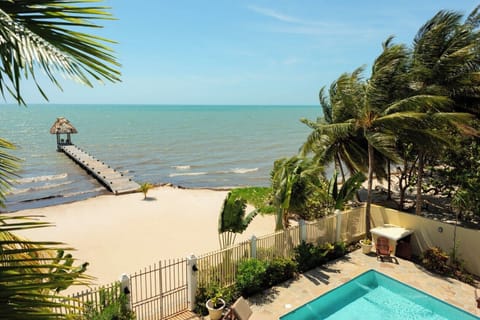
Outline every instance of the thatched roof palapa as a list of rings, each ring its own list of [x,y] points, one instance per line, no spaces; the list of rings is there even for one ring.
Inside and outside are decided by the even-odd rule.
[[[50,130],[51,135],[52,134],[63,134],[78,133],[77,129],[69,122],[69,120],[63,117],[59,117],[52,126]]]

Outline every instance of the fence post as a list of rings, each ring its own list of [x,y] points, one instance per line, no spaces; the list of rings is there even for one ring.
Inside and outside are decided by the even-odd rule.
[[[197,265],[197,257],[192,253],[191,255],[187,257],[187,283],[188,297],[188,301],[190,308],[192,312],[195,308],[195,296],[197,289],[197,275],[198,269],[196,263]]]
[[[252,235],[250,242],[251,250],[251,258],[257,258],[257,239],[255,235]]]
[[[337,208],[334,212],[336,220],[336,234],[335,241],[338,242],[340,241],[341,237],[341,232],[342,216],[342,212],[338,209]]]
[[[127,301],[127,308],[130,312],[132,308],[131,293],[131,289],[130,280],[129,276],[125,273],[124,272],[121,276],[120,281],[120,285],[121,293],[126,295],[125,296]]]
[[[307,235],[306,232],[306,225],[305,220],[301,219],[299,221],[299,227],[300,243],[305,241],[306,242]]]

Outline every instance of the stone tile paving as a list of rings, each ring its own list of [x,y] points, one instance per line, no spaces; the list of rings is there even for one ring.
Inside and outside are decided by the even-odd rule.
[[[370,269],[374,269],[402,282],[410,285],[429,294],[480,317],[480,309],[476,308],[475,293],[475,287],[466,284],[456,280],[435,275],[413,263],[399,258],[395,260],[382,262],[376,259],[375,254],[367,255],[363,254],[359,249],[343,258],[299,276],[299,278],[269,289],[262,294],[249,299],[254,314],[251,319],[276,319],[299,306],[340,285]]]

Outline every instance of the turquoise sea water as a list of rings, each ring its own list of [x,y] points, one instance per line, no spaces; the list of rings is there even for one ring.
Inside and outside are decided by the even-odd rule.
[[[398,320],[414,319],[419,320],[474,320],[479,318],[458,308],[376,271],[369,270],[356,278],[281,317],[280,320],[304,320],[311,319],[340,320],[363,319],[381,320],[385,319]]]
[[[189,187],[269,186],[269,176],[274,160],[295,155],[309,133],[309,129],[298,120],[303,117],[314,119],[322,114],[319,106],[176,106],[154,105],[30,105],[26,108],[12,105],[0,107],[0,136],[16,144],[20,148],[14,153],[24,160],[18,181],[11,193],[7,196],[7,210],[11,211],[55,204],[88,198],[106,192],[101,186],[64,155],[56,151],[56,138],[48,132],[57,117],[65,116],[80,132],[72,137],[72,142],[139,182],[150,182],[155,184],[168,183]]]

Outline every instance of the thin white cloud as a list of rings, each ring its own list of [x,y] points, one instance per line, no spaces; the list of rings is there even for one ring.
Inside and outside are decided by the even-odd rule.
[[[248,6],[249,9],[255,12],[265,16],[270,17],[283,22],[294,23],[302,23],[302,21],[298,19],[278,12],[272,9],[255,6]]]
[[[361,27],[344,24],[339,24],[338,22],[324,21],[314,21],[291,16],[270,8],[260,7],[251,5],[246,8],[252,11],[267,17],[272,18],[279,22],[283,22],[283,24],[266,26],[266,30],[271,32],[295,34],[333,36],[352,36],[364,38],[369,37],[382,31],[371,27]]]

